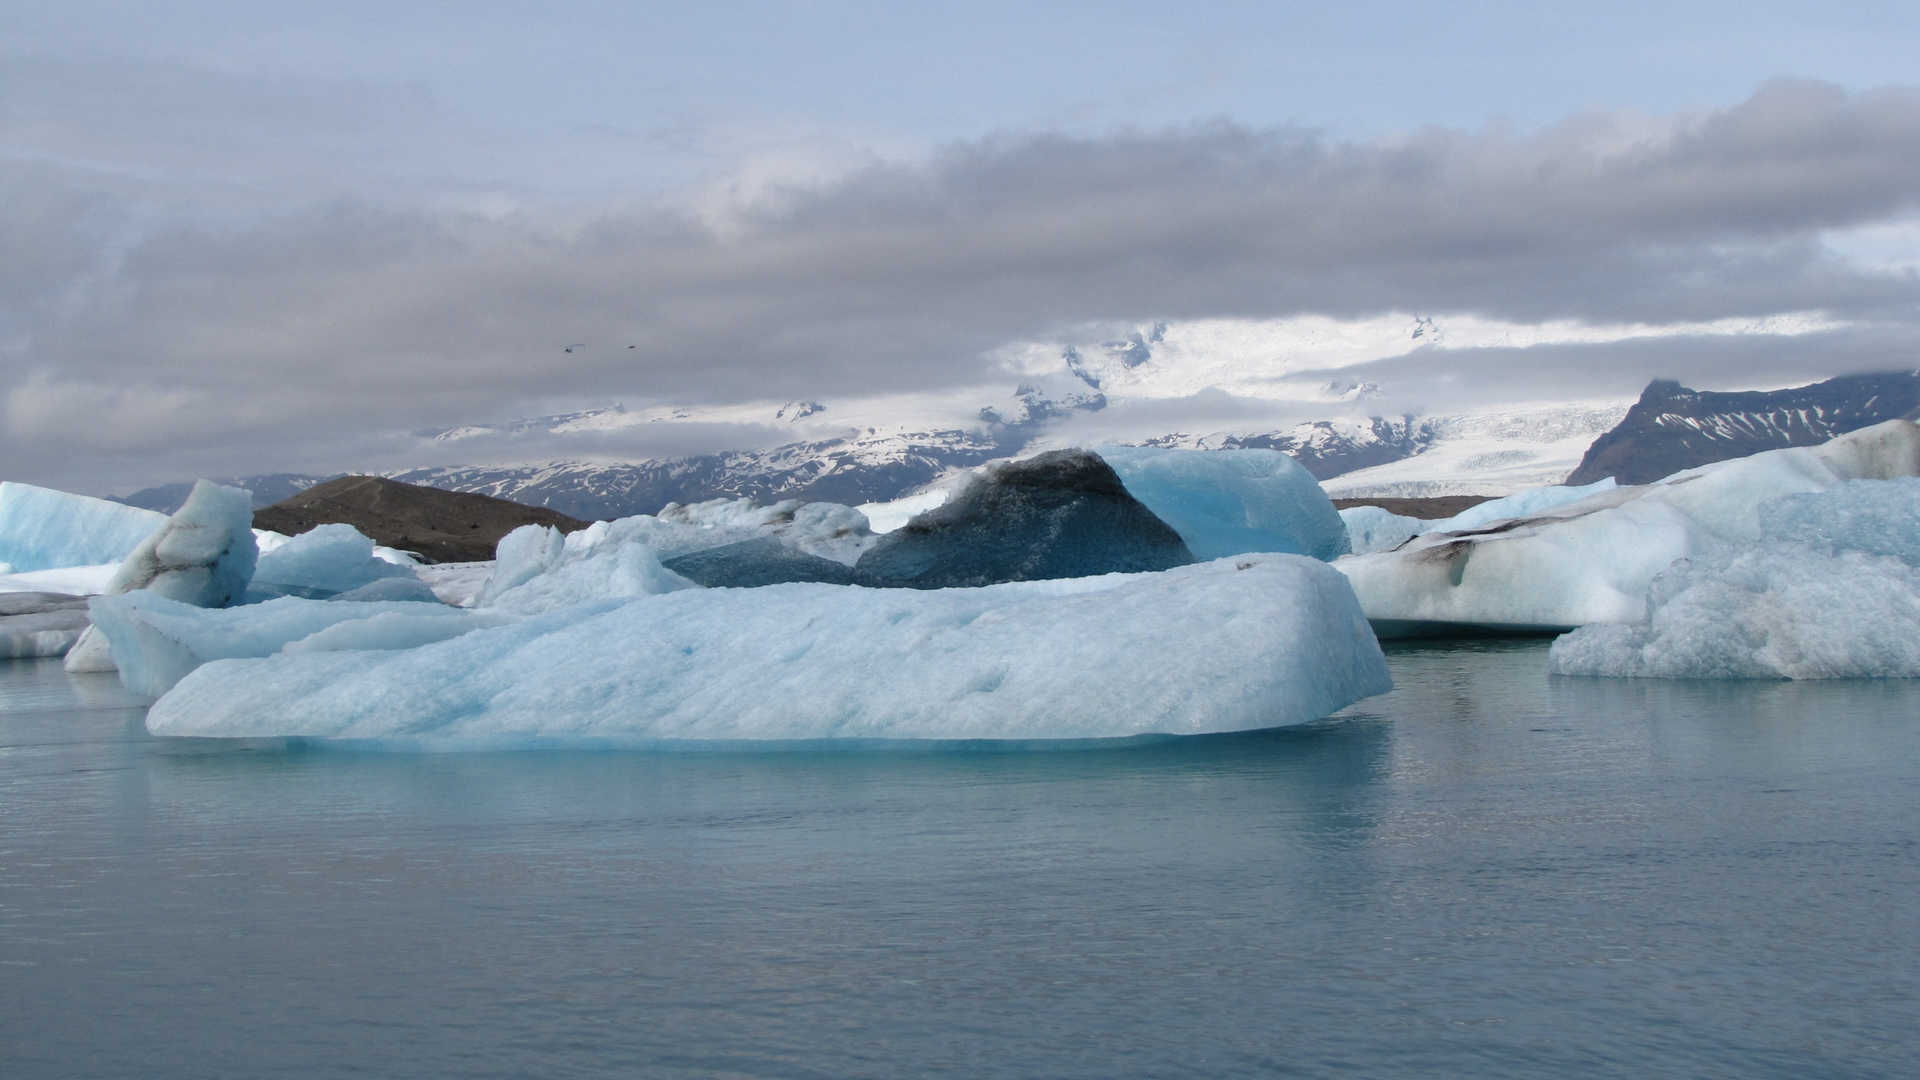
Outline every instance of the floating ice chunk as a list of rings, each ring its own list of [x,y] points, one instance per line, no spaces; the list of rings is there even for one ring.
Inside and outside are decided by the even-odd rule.
[[[9,564],[9,574],[120,562],[167,521],[166,515],[105,500],[16,482],[0,482],[0,563]]]
[[[93,598],[88,604],[96,630],[107,643],[124,685],[133,692],[158,696],[203,662],[220,658],[265,656],[298,644],[301,650],[406,648],[508,621],[505,617],[484,615],[432,603],[362,603],[285,597],[235,608],[207,609],[175,601],[146,590]]]
[[[200,607],[222,607],[242,599],[255,568],[258,549],[251,529],[252,509],[249,492],[198,480],[180,509],[130,554],[107,588],[110,595],[142,589]]]
[[[1115,572],[1158,571],[1194,561],[1181,536],[1129,494],[1112,468],[1090,451],[1065,449],[987,468],[950,501],[884,536],[855,564],[855,583],[877,587],[943,588],[975,586],[1012,581],[1078,577]]]
[[[1339,510],[1339,515],[1347,530],[1352,554],[1367,554],[1394,549],[1425,530],[1432,523],[1426,520],[1396,514],[1376,506],[1357,506]]]
[[[1550,650],[1550,669],[1557,674],[1620,677],[1818,679],[1856,677],[1920,677],[1920,569],[1894,558],[1856,552],[1824,553],[1804,545],[1746,549],[1730,556],[1681,561],[1655,579],[1649,589],[1646,623],[1587,625],[1557,639]]]
[[[1614,478],[1608,477],[1584,486],[1549,486],[1524,490],[1511,495],[1482,502],[1446,519],[1425,523],[1420,532],[1440,532],[1478,529],[1497,521],[1536,516],[1548,511],[1571,505],[1618,486]]]
[[[89,566],[64,567],[46,570],[0,575],[0,594],[20,592],[53,592],[84,596],[104,593],[120,566],[118,562]]]
[[[864,514],[852,507],[832,503],[785,500],[761,506],[748,499],[718,499],[692,504],[669,503],[656,517],[657,526],[646,538],[663,559],[698,550],[704,550],[772,534],[781,543],[800,552],[852,566],[876,539]],[[694,526],[704,532],[690,532],[675,526]]]
[[[1617,488],[1543,511],[1539,516],[1494,524],[1480,531],[1424,534],[1394,551],[1344,558],[1337,565],[1353,582],[1364,609],[1382,637],[1465,629],[1564,630],[1587,623],[1635,621],[1643,616],[1649,583],[1677,559],[1714,554],[1757,542],[1764,537],[1762,504],[1779,495],[1825,490],[1854,479],[1888,479],[1920,473],[1920,424],[1890,421],[1844,435],[1818,447],[1782,449],[1684,471],[1653,485]]]
[[[483,589],[475,606],[528,615],[557,610],[591,601],[636,597],[696,587],[693,582],[664,568],[651,548],[621,528],[640,519],[625,519],[615,522],[600,522],[563,537],[549,526],[523,525],[500,540],[494,574]]]
[[[1178,532],[1197,559],[1206,560],[1247,552],[1287,552],[1328,560],[1348,552],[1347,530],[1319,483],[1289,455],[1271,449],[1182,450],[1147,447],[1106,446],[1096,452],[1117,472],[1127,491]]]
[[[1343,577],[1324,564],[1294,555],[1250,555],[1158,573],[919,592],[791,583],[755,590],[694,590],[577,608],[411,650],[376,654],[289,655],[205,664],[153,706],[147,724],[155,734],[389,739],[438,747],[552,740],[614,744],[670,739],[946,738],[1060,738],[1224,731],[1308,722],[1391,686],[1383,658]]]
[[[67,594],[36,592],[11,592],[0,594],[0,660],[8,659],[59,656],[66,652],[88,624],[85,598]]]
[[[283,595],[324,598],[352,591],[385,579],[417,579],[410,568],[376,557],[374,542],[349,524],[322,524],[273,548],[260,556],[252,578],[251,592],[268,596]]]

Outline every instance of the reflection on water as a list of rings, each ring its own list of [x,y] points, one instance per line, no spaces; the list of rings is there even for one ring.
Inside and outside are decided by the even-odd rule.
[[[7,1076],[395,1075],[972,1076],[1901,1075],[1912,1054],[1916,792],[1920,686],[1907,682],[1730,685],[1548,677],[1542,641],[1394,647],[1395,690],[1318,725],[1240,735],[1086,744],[789,745],[622,752],[399,753],[284,741],[157,740],[143,734],[140,705],[105,680],[70,682],[54,663],[0,665],[0,1056]]]

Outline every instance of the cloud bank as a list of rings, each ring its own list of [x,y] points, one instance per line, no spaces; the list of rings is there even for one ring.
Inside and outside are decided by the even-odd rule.
[[[621,400],[699,404],[927,391],[1005,381],[992,350],[1093,321],[1443,311],[1522,321],[1554,319],[1667,324],[1807,310],[1867,329],[1838,340],[1645,347],[1625,369],[1683,376],[1753,363],[1798,373],[1909,365],[1920,290],[1913,274],[1849,261],[1823,239],[1831,232],[1905,222],[1920,210],[1920,91],[1776,81],[1729,108],[1685,116],[1583,115],[1537,133],[1435,130],[1372,143],[1223,123],[1092,136],[1016,132],[776,183],[759,174],[750,187],[540,199],[504,181],[476,186],[437,180],[408,153],[390,170],[377,157],[417,126],[447,148],[430,103],[286,88],[262,102],[182,76],[153,92],[168,108],[135,134],[88,120],[126,97],[95,88],[81,101],[42,69],[14,78],[0,155],[0,404],[9,464],[19,478],[72,481],[82,473],[232,459],[225,469],[352,466],[397,432]],[[1444,357],[1449,378],[1487,397],[1512,392],[1517,372],[1529,396],[1594,391],[1592,350],[1545,348],[1381,362],[1397,378]],[[379,114],[363,139],[343,117]],[[479,145],[456,140],[455,167]]]

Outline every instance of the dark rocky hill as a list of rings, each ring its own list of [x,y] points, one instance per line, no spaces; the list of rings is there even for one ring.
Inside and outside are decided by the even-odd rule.
[[[558,512],[482,495],[447,491],[368,476],[345,476],[316,485],[254,513],[254,527],[294,535],[325,523],[344,522],[383,545],[417,553],[433,563],[490,560],[500,537],[524,524],[548,525],[569,532],[587,526],[586,522]]]
[[[1681,470],[1783,447],[1817,445],[1841,434],[1890,419],[1911,418],[1920,413],[1920,370],[1842,376],[1812,385],[1774,391],[1736,392],[1695,391],[1669,379],[1652,381],[1618,426],[1597,438],[1565,483],[1579,486],[1611,476],[1623,484],[1647,483]]]

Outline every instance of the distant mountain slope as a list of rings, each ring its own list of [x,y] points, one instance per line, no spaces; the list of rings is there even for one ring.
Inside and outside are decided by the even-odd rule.
[[[245,488],[253,494],[253,505],[257,509],[274,504],[340,475],[315,476],[304,474],[277,473],[240,478],[220,478],[215,483]],[[193,486],[191,481],[149,487],[125,496],[114,497],[115,502],[170,514],[180,507]]]
[[[1677,471],[1781,447],[1817,445],[1841,434],[1889,419],[1914,417],[1920,410],[1920,370],[1843,376],[1806,386],[1774,391],[1734,392],[1693,391],[1670,379],[1653,381],[1616,427],[1597,438],[1565,482],[1576,486],[1612,476],[1623,484],[1648,483]]]
[[[584,527],[588,523],[554,511],[475,494],[451,492],[369,476],[343,476],[312,487],[274,505],[255,511],[254,527],[296,536],[320,524],[339,522],[349,524],[382,545],[415,552],[435,563],[492,560],[499,538],[523,524],[542,524],[568,531]]]

